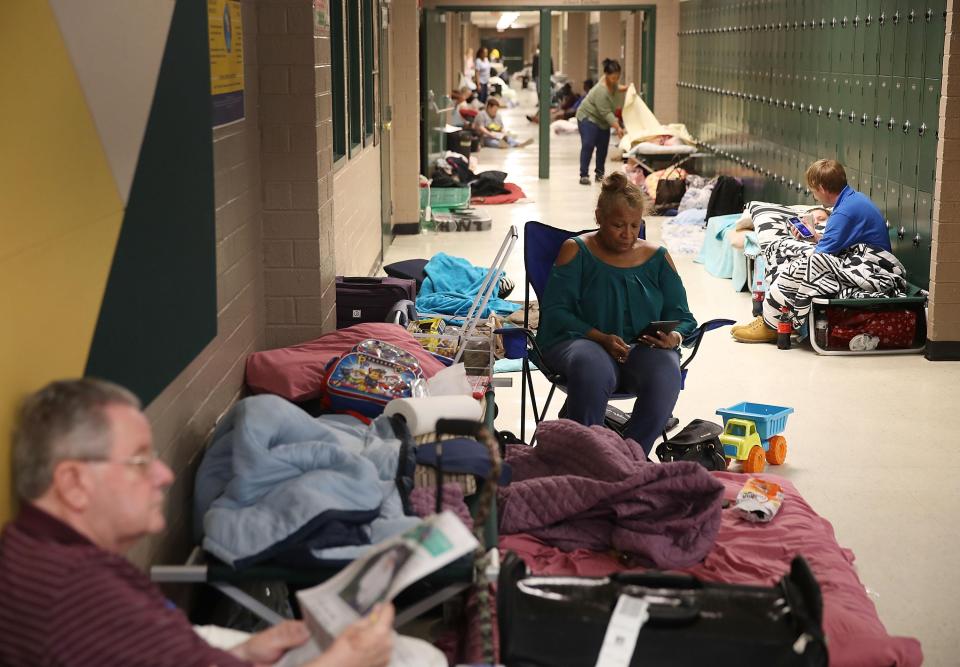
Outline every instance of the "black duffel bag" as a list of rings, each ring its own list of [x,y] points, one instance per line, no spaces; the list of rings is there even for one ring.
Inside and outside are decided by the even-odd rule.
[[[826,667],[828,659],[822,628],[822,600],[819,587],[803,557],[795,556],[789,573],[772,587],[734,585],[706,582],[688,575],[652,572],[615,574],[605,578],[569,577],[528,577],[524,563],[513,553],[508,554],[500,571],[497,599],[501,660],[507,667],[594,667],[613,611],[621,594],[646,600],[649,617],[640,630],[630,663],[631,667],[668,666],[672,667],[764,665],[782,667]]]
[[[704,466],[708,471],[726,470],[726,460],[723,455],[723,448],[718,436],[723,432],[723,428],[715,423],[699,419],[695,419],[674,436],[661,443],[656,449],[656,454],[662,463],[677,461],[691,461],[699,463]]]

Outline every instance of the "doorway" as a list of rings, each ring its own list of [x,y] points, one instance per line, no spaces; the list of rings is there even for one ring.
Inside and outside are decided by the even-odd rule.
[[[517,14],[518,8],[530,13],[535,8],[499,7],[476,8],[467,6],[453,7],[440,6],[422,11],[421,34],[421,168],[425,174],[432,157],[443,151],[443,127],[448,121],[454,105],[446,93],[448,86],[446,80],[448,59],[454,58],[453,67],[460,68],[464,48],[481,44],[481,39],[471,40],[469,44],[459,45],[447,44],[445,25],[448,14],[482,13]],[[482,44],[491,48],[499,48],[509,72],[518,72],[524,65],[528,50],[531,57],[535,46],[544,54],[553,54],[552,14],[588,14],[592,12],[640,12],[642,27],[636,32],[635,50],[641,54],[641,67],[635,82],[638,91],[648,106],[654,109],[655,46],[656,6],[647,4],[610,6],[601,4],[584,7],[562,7],[538,9],[539,19],[538,38],[524,48],[524,39],[518,39],[520,50],[516,55],[516,46],[508,43],[513,37],[484,37]],[[549,122],[539,125],[538,153],[539,175],[541,179],[549,178],[550,143],[551,139]],[[539,91],[549,97],[552,90],[549,71],[549,59],[542,59],[547,65],[542,71],[531,73]],[[587,73],[589,67],[596,67],[595,59],[584,53],[583,72]],[[584,51],[588,46],[589,36],[584,36]],[[579,86],[582,80],[575,76],[572,80]]]

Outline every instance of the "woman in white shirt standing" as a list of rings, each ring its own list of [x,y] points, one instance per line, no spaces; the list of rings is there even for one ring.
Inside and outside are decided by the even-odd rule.
[[[487,47],[481,46],[477,51],[477,56],[474,64],[475,78],[477,85],[477,90],[478,98],[481,103],[485,103],[488,96],[488,86],[491,73],[491,67]]]

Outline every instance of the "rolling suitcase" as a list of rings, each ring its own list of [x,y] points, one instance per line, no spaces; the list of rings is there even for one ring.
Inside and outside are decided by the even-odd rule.
[[[337,328],[341,329],[356,324],[370,322],[384,322],[394,304],[404,299],[416,301],[416,284],[414,280],[389,277],[347,277],[337,276],[336,281],[336,298]]]
[[[794,559],[789,573],[774,587],[732,585],[704,582],[688,575],[652,572],[615,574],[605,578],[547,576],[529,577],[523,562],[511,552],[501,568],[497,598],[497,610],[500,633],[501,661],[508,667],[594,667],[613,611],[621,594],[646,600],[648,618],[640,629],[630,663],[631,667],[666,665],[672,667],[762,665],[784,667],[827,667],[827,652],[822,630],[822,603],[819,588],[802,556]]]

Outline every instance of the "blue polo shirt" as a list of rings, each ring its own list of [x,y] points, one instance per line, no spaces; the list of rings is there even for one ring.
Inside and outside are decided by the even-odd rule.
[[[815,247],[815,252],[836,254],[853,245],[862,243],[878,246],[888,251],[892,251],[884,216],[868,196],[854,190],[849,186],[845,186],[838,197],[826,227],[826,231]]]

